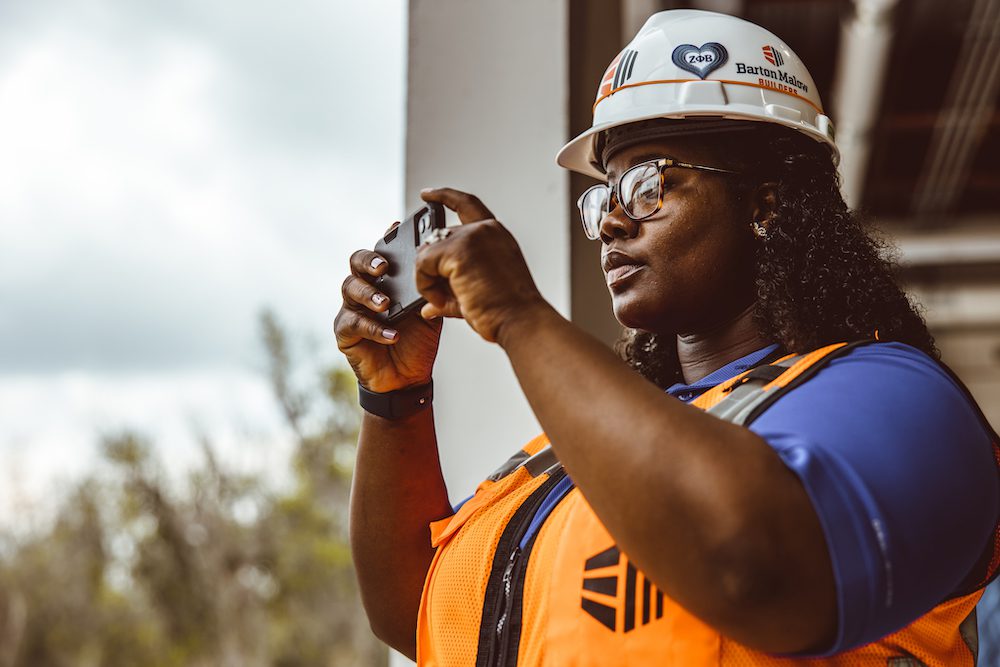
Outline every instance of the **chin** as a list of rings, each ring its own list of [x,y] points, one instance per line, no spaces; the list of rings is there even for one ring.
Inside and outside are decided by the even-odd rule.
[[[657,333],[672,333],[678,330],[665,314],[673,310],[665,304],[642,298],[636,294],[628,293],[612,294],[613,312],[616,318],[624,327]]]

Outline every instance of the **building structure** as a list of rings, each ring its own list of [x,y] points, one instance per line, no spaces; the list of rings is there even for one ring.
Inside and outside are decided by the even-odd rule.
[[[1000,76],[1000,0],[913,0],[903,3],[892,0],[624,0],[509,0],[503,4],[453,0],[410,0],[405,199],[412,206],[421,187],[449,185],[478,194],[519,240],[540,290],[561,312],[610,345],[618,334],[598,258],[600,248],[579,231],[575,201],[592,180],[557,168],[553,156],[565,141],[589,126],[594,93],[605,68],[652,12],[673,8],[707,9],[742,16],[780,35],[807,64],[838,129],[843,187],[848,204],[863,211],[899,247],[902,278],[925,310],[946,362],[965,380],[994,425],[1000,427],[1000,112],[996,109]],[[540,430],[500,349],[487,345],[461,323],[447,322],[435,376],[437,425],[445,474],[453,502],[471,493],[477,481]],[[984,614],[980,621],[985,634],[982,664],[1000,664],[994,645],[1000,644],[1000,618]]]

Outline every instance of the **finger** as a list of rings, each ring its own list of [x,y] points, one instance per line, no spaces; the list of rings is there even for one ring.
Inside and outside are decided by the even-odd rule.
[[[385,273],[388,264],[385,258],[375,252],[368,250],[358,250],[350,257],[350,264],[351,270],[354,275],[361,276],[367,275],[374,276],[380,276]]]
[[[494,216],[477,196],[450,188],[427,188],[421,191],[421,198],[425,201],[439,203],[456,212],[462,224],[493,218]]]
[[[340,350],[344,351],[365,340],[371,341],[385,345],[390,345],[396,343],[399,337],[398,331],[390,327],[386,327],[383,323],[365,315],[361,311],[344,308],[339,312],[334,324],[335,336]]]
[[[420,313],[421,317],[426,320],[432,320],[444,317],[451,317],[462,318],[463,315],[457,303],[453,300],[448,300],[443,307],[428,303],[422,306]]]
[[[430,303],[425,303],[420,310],[420,316],[426,320],[430,320],[438,318],[442,316],[442,311],[436,306]]]
[[[449,285],[447,276],[442,270],[442,261],[445,255],[440,244],[423,245],[418,251],[416,265],[415,285],[422,297],[435,306],[443,307],[447,301],[455,298]]]
[[[384,312],[389,306],[389,297],[382,293],[375,287],[364,280],[349,274],[342,285],[342,293],[345,304],[351,307],[363,307],[376,312]]]

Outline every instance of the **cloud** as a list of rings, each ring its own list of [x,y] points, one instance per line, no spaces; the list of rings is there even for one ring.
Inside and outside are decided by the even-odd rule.
[[[270,304],[293,330],[325,341],[324,350],[334,349],[330,332],[350,251],[367,246],[401,213],[405,21],[403,0],[371,2],[176,0],[158,3],[96,0],[84,3],[0,3],[0,450],[3,474],[0,513],[16,506],[13,496],[46,497],[50,480],[73,477],[94,464],[97,434],[131,427],[151,436],[176,469],[198,460],[197,432],[211,433],[227,462],[278,470],[289,442],[262,377],[255,313]]]
[[[402,3],[301,3],[279,13],[271,3],[203,3],[105,3],[55,10],[40,3],[9,18],[0,40],[17,33],[0,53],[0,325],[0,372],[40,372],[126,370],[247,364],[255,353],[254,312],[269,303],[301,329],[325,335],[339,302],[339,286],[350,250],[367,245],[400,213],[402,134]]]

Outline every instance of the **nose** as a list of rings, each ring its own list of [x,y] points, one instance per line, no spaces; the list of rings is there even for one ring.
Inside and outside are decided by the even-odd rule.
[[[614,202],[614,207],[609,212],[601,221],[599,231],[602,242],[606,245],[617,239],[633,238],[638,235],[639,223],[633,220],[627,216],[617,202]]]

